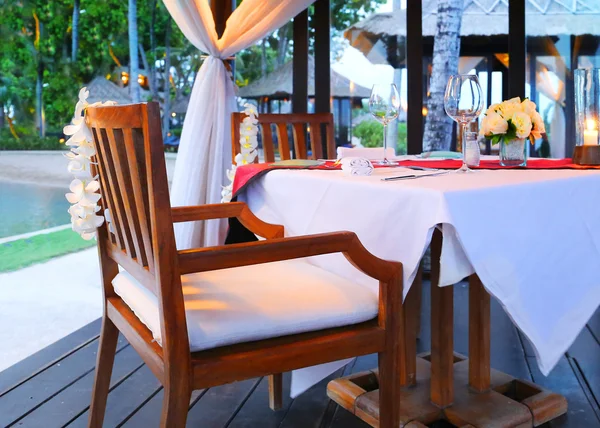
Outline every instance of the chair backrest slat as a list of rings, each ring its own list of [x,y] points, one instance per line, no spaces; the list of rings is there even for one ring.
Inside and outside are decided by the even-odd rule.
[[[276,124],[277,134],[278,139],[279,155],[281,160],[289,160],[291,157],[288,135],[287,124],[280,122]]]
[[[307,159],[307,150],[305,134],[305,125],[302,123],[292,123],[294,140],[295,156],[298,159]]]
[[[141,247],[140,252],[143,262],[143,266],[148,266],[150,271],[154,272],[154,263],[152,251],[152,237],[150,223],[150,215],[148,199],[148,187],[143,149],[144,149],[143,138],[139,130],[129,129],[123,129],[124,141],[129,169],[135,207],[136,220],[139,224],[137,230],[137,237],[142,240],[137,244]]]
[[[334,136],[333,115],[329,113],[301,114],[294,113],[292,114],[261,114],[257,117],[261,133],[263,153],[265,162],[275,162],[275,145],[271,126],[275,127],[277,138],[279,156],[281,160],[287,160],[291,158],[288,134],[288,127],[291,127],[293,139],[294,155],[296,159],[308,159],[307,131],[310,138],[311,159],[318,159],[323,158],[323,142],[322,131],[323,129],[326,143],[327,157],[331,159],[336,159],[336,150]],[[232,159],[234,160],[236,154],[240,153],[240,125],[246,113],[233,113],[231,118],[232,124]]]
[[[103,282],[106,296],[115,296],[111,283],[116,271],[115,264],[119,265],[157,296],[162,335],[162,346],[165,357],[177,353],[189,353],[189,348],[180,273],[174,235],[160,122],[160,108],[156,102],[121,106],[92,107],[87,109],[86,120],[92,132],[96,149],[96,170],[99,176],[102,206],[110,211],[111,224],[104,223],[99,229],[98,242],[102,263]],[[106,277],[105,272],[109,273],[113,277]]]
[[[109,174],[107,170],[107,161],[105,161],[105,155],[102,144],[97,144],[97,151],[96,156],[99,172],[100,184],[103,197],[101,198],[106,206],[110,215],[110,219],[112,227],[109,227],[109,235],[112,235],[115,239],[115,243],[121,251],[124,247],[124,240],[122,236],[122,230],[119,221],[115,216],[116,210],[113,194],[113,188],[108,179]],[[92,127],[92,131],[95,141],[101,141],[99,130]]]

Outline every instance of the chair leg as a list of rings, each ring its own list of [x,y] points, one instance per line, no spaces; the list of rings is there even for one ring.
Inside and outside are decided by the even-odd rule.
[[[181,384],[179,388],[169,387],[164,387],[164,394],[161,419],[160,428],[184,428],[186,424],[191,397],[192,390],[187,386]]]
[[[281,372],[277,374],[273,374],[268,377],[269,389],[269,407],[274,411],[280,410],[283,406],[282,391],[282,385],[283,381]]]
[[[111,377],[119,332],[117,328],[108,317],[104,314],[102,325],[98,350],[95,377],[88,423],[89,428],[101,428],[103,424]]]
[[[393,352],[386,351],[378,354],[379,378],[380,428],[398,428],[400,425],[400,393],[401,389],[400,374],[401,367],[399,363],[400,361],[400,356]]]

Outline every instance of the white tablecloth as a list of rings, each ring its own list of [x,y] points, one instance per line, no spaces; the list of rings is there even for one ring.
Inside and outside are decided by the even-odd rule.
[[[280,170],[270,172],[249,186],[240,199],[246,201],[253,212],[263,220],[284,225],[287,236],[346,230],[355,232],[369,251],[382,258],[404,263],[405,296],[437,224],[442,225],[443,239],[440,282],[442,286],[453,284],[476,271],[487,290],[498,299],[513,321],[532,342],[541,371],[547,375],[600,304],[600,171],[564,170],[524,170],[478,171],[472,174],[449,174],[441,176],[391,182],[380,181],[383,176],[401,174],[400,169],[378,169],[371,177],[348,177],[337,171]],[[340,254],[312,258],[311,262],[370,287],[377,287],[377,283],[357,271]]]

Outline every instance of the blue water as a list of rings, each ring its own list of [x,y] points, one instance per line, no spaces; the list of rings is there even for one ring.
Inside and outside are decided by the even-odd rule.
[[[69,223],[71,218],[67,212],[69,204],[64,195],[69,189],[0,181],[0,238],[25,233]]]

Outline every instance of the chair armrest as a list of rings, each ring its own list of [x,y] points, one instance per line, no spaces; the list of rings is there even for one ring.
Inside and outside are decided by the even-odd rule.
[[[264,222],[254,215],[245,203],[241,202],[232,202],[228,203],[200,205],[201,206],[185,206],[172,208],[172,218],[174,223],[181,222],[195,221],[226,218],[236,217],[240,223],[252,232],[262,237],[269,239],[283,237],[284,233],[284,227],[280,225],[276,225]]]
[[[369,276],[383,282],[387,282],[393,278],[402,278],[402,264],[381,259],[371,254],[361,243],[354,232],[337,232],[286,238],[279,238],[262,241],[214,247],[178,251],[180,273],[184,274],[266,263],[333,253],[343,253],[350,263]]]

